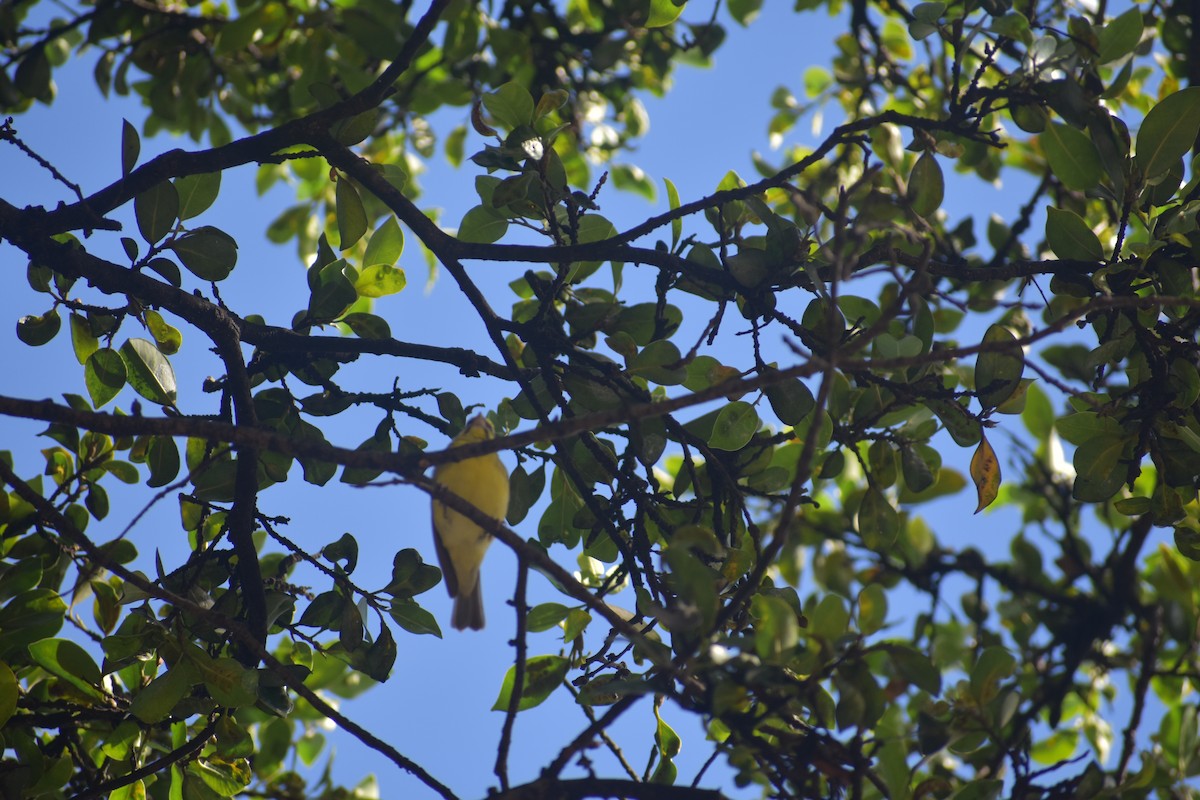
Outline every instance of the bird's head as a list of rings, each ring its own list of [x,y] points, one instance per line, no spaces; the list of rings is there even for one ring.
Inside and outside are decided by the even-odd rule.
[[[472,442],[489,440],[494,438],[495,434],[493,424],[482,414],[478,414],[470,419],[466,427],[457,439],[462,442]]]

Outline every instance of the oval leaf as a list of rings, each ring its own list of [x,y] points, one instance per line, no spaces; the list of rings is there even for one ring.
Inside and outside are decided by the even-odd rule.
[[[1095,187],[1100,181],[1102,170],[1100,158],[1095,146],[1089,137],[1081,131],[1060,123],[1050,123],[1039,137],[1042,147],[1050,166],[1054,173],[1065,186],[1073,190],[1082,191]]]
[[[1001,472],[999,462],[993,449],[985,436],[981,436],[981,440],[972,458],[970,472],[977,489],[978,503],[975,512],[977,514],[992,503],[997,497],[1001,481]]]
[[[567,673],[570,662],[564,657],[553,655],[542,655],[528,659],[525,666],[523,685],[518,710],[523,711],[541,704],[562,682]],[[515,666],[509,668],[504,679],[501,690],[492,710],[507,711],[509,706],[515,682]]]
[[[468,210],[464,216],[458,230],[458,238],[464,242],[489,244],[497,241],[503,237],[508,227],[508,220],[492,209],[480,205]]]
[[[760,420],[753,406],[745,401],[736,401],[723,408],[717,416],[712,433],[708,439],[709,445],[716,449],[731,451],[739,450],[747,444],[760,426]]]
[[[220,281],[228,276],[236,264],[237,256],[237,243],[232,237],[215,227],[204,226],[176,239],[170,246],[188,270],[200,278],[209,281]]]
[[[349,179],[344,177],[337,180],[335,192],[336,213],[339,237],[339,249],[344,251],[352,246],[365,234],[367,227],[367,217],[363,203],[358,191]]]
[[[1071,211],[1048,206],[1045,228],[1046,242],[1059,258],[1089,261],[1100,261],[1104,258],[1103,248],[1099,239],[1082,218]]]
[[[372,234],[365,251],[362,263],[367,267],[380,264],[394,265],[402,254],[404,243],[404,234],[394,216],[389,216],[383,223],[378,226]]]
[[[126,383],[127,373],[125,363],[120,354],[111,348],[102,348],[90,355],[85,365],[85,383],[94,407],[99,409],[116,396]]]
[[[139,338],[131,338],[122,345],[120,353],[125,364],[128,382],[136,392],[148,400],[162,405],[173,406],[177,389],[176,378],[171,364],[152,342]]]
[[[1012,333],[1004,325],[994,324],[985,333],[983,344],[999,348],[986,350],[980,353],[976,361],[975,378],[977,395],[984,410],[995,408],[1008,399],[1019,386],[1024,367],[1024,357]]]
[[[175,180],[175,188],[178,195],[179,207],[178,213],[179,219],[184,220],[196,217],[211,206],[218,196],[221,180],[221,172],[211,172],[180,177]]]
[[[174,225],[178,216],[181,201],[174,185],[168,181],[164,181],[135,197],[135,215],[138,227],[144,239],[150,244],[156,244],[168,234]]]
[[[937,211],[943,202],[945,186],[943,173],[935,155],[927,150],[916,161],[910,175],[907,188],[907,198],[915,213],[923,217],[927,217]]]
[[[1154,177],[1170,169],[1194,144],[1200,125],[1200,87],[1189,87],[1169,95],[1148,111],[1138,132],[1135,159],[1146,178]]]

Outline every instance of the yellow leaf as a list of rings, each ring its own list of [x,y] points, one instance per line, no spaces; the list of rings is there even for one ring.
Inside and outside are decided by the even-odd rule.
[[[996,499],[1001,482],[1001,472],[999,462],[993,449],[985,436],[981,436],[981,440],[972,459],[970,467],[970,474],[977,487],[978,503],[976,514],[986,508]]]

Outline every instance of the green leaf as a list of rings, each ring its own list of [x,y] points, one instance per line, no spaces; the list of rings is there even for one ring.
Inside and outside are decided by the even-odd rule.
[[[1102,436],[1121,437],[1124,433],[1121,424],[1111,417],[1104,416],[1092,411],[1085,411],[1068,415],[1059,419],[1055,423],[1055,428],[1065,441],[1078,446]]]
[[[137,196],[134,202],[137,225],[144,239],[152,245],[163,239],[172,229],[178,217],[180,206],[180,200],[174,185],[169,181],[163,181]]]
[[[19,92],[27,97],[37,99],[48,104],[54,100],[54,92],[52,78],[52,65],[47,54],[47,48],[39,43],[33,43],[27,49],[25,55],[20,60],[13,76],[12,84]]]
[[[849,612],[843,603],[842,599],[833,594],[827,594],[821,600],[811,615],[810,623],[808,631],[813,636],[826,642],[833,642],[847,634],[850,616]]]
[[[441,571],[437,567],[423,562],[419,553],[414,548],[406,548],[398,551],[393,560],[392,579],[383,591],[400,598],[409,598],[427,591],[437,585],[442,579]]]
[[[16,711],[20,692],[15,674],[7,664],[0,662],[0,729],[4,726]]]
[[[219,705],[234,708],[253,705],[257,701],[258,674],[255,670],[249,669],[232,658],[198,659],[194,662],[210,695]]]
[[[93,334],[89,320],[80,314],[72,313],[69,317],[69,323],[74,353],[79,364],[84,366],[88,359],[99,347],[98,338]]]
[[[1097,64],[1105,64],[1122,58],[1134,50],[1141,40],[1144,27],[1143,11],[1135,5],[1106,24],[1097,32],[1098,46]]]
[[[864,496],[858,512],[858,528],[865,545],[870,549],[878,551],[890,547],[894,542],[900,530],[900,516],[886,496],[878,488],[871,486]]]
[[[530,632],[541,632],[557,626],[567,616],[570,611],[568,607],[558,603],[549,602],[540,604],[531,609],[527,617],[527,627]]]
[[[120,354],[111,348],[105,348],[95,351],[87,360],[84,371],[85,384],[94,407],[99,409],[115,397],[126,384],[127,374],[125,363]]]
[[[193,761],[189,761],[186,768],[188,777],[183,795],[188,800],[208,800],[204,791],[205,787],[218,798],[232,798],[241,793],[251,780],[251,773],[248,762],[243,759],[227,762],[213,758],[200,758]],[[198,782],[190,779],[199,778]]]
[[[452,166],[456,168],[461,166],[465,155],[464,148],[467,135],[467,127],[460,125],[454,128],[445,138],[444,149],[447,159]]]
[[[930,151],[925,151],[917,160],[910,174],[907,189],[907,198],[915,213],[922,217],[928,217],[938,210],[943,202],[945,186],[943,173],[935,155]]]
[[[678,3],[673,0],[651,0],[650,4],[649,15],[645,24],[645,28],[655,28],[662,27],[672,24],[681,14],[686,4],[686,0]]]
[[[1200,532],[1187,527],[1177,526],[1174,531],[1174,541],[1181,554],[1192,561],[1200,561]],[[3,714],[0,710],[0,725],[3,725]]]
[[[535,111],[535,119],[539,120],[545,117],[563,107],[569,99],[570,95],[566,90],[558,89],[543,93],[538,99]]]
[[[173,355],[178,351],[182,343],[182,336],[179,330],[167,323],[159,312],[152,310],[147,310],[144,314],[146,325],[152,335],[159,350],[166,355]]]
[[[928,656],[910,647],[902,645],[895,645],[888,648],[888,654],[897,671],[907,680],[933,696],[939,695],[941,691],[941,673],[933,664]]]
[[[809,415],[815,407],[815,399],[810,389],[800,379],[788,379],[770,385],[764,390],[773,411],[781,422],[787,425],[795,425]]]
[[[719,413],[714,424],[712,434],[708,438],[709,445],[717,450],[738,451],[748,443],[760,426],[760,420],[753,406],[745,401],[735,401],[725,406]]]
[[[53,636],[61,629],[67,609],[66,604],[54,589],[36,588],[19,594],[7,603],[0,611],[0,629],[5,633],[0,638],[0,657],[10,661],[13,653],[19,653],[22,658],[29,644],[38,640]]]
[[[502,85],[495,90],[484,94],[482,100],[484,106],[495,121],[511,131],[523,125],[530,125],[534,122],[535,104],[528,90],[522,84],[511,81]]]
[[[545,469],[538,469],[531,473],[526,471],[522,466],[517,466],[510,477],[510,501],[506,520],[510,526],[514,526],[522,521],[527,515],[533,504],[540,498],[545,486]]]
[[[129,709],[130,713],[146,724],[154,724],[164,720],[190,690],[193,683],[189,669],[178,664],[156,678],[134,696]]]
[[[359,338],[380,340],[391,338],[390,325],[382,318],[373,314],[362,312],[355,312],[346,315],[342,320]]]
[[[659,385],[677,385],[683,383],[687,376],[687,368],[681,364],[682,356],[677,346],[668,340],[655,340],[627,361],[630,375],[636,375]]]
[[[354,284],[359,275],[345,259],[337,259],[316,270],[315,274],[310,270],[309,279],[312,289],[308,309],[309,323],[324,323],[341,317],[359,299]]]
[[[972,693],[983,703],[990,702],[999,692],[999,685],[1001,681],[1011,675],[1016,667],[1016,658],[1001,646],[990,646],[983,650],[970,673],[970,684]]]
[[[1193,145],[1200,129],[1200,87],[1193,86],[1170,94],[1148,111],[1137,134],[1135,159],[1146,178],[1153,178],[1173,167]]]
[[[926,446],[905,445],[900,448],[901,462],[901,472],[904,478],[904,486],[910,492],[916,494],[924,491],[934,485],[936,472],[940,466],[940,457],[937,464],[931,464],[926,454],[936,457],[937,453]],[[902,494],[901,501],[905,500]]]
[[[411,599],[393,601],[389,612],[394,621],[408,632],[420,635],[432,635],[442,639],[442,633],[434,616]]]
[[[65,680],[85,694],[97,700],[104,701],[104,694],[97,688],[102,680],[101,671],[88,653],[76,643],[66,639],[48,638],[29,644],[29,651],[31,659],[45,670]]]
[[[999,348],[981,351],[976,359],[975,380],[977,396],[984,411],[997,407],[1010,397],[1020,384],[1024,368],[1024,357],[1014,335],[1004,326],[998,323],[989,327],[983,339],[983,344]]]
[[[385,681],[389,678],[398,654],[398,648],[390,629],[386,625],[382,625],[379,634],[366,650],[365,655],[355,661],[355,667],[374,680],[381,682]]]
[[[147,449],[146,463],[150,471],[150,476],[146,484],[153,489],[169,484],[179,473],[181,462],[178,447],[173,438],[166,436],[155,436],[150,439]]]
[[[619,189],[637,194],[653,204],[656,200],[656,188],[654,182],[647,176],[643,170],[635,165],[625,164],[611,164],[610,169],[610,177],[615,187]]]
[[[56,308],[52,309],[41,315],[27,315],[18,319],[16,330],[18,338],[27,345],[34,346],[41,346],[46,344],[54,338],[61,328],[61,319]]]
[[[404,270],[387,263],[377,263],[366,267],[360,272],[354,284],[355,292],[361,297],[376,298],[398,293],[406,287],[406,276]]]
[[[174,182],[179,202],[178,218],[182,220],[194,218],[212,206],[219,193],[222,172],[211,172],[179,177]]]
[[[1053,122],[1048,125],[1039,138],[1051,169],[1056,177],[1068,188],[1079,191],[1091,189],[1099,183],[1102,173],[1102,167],[1098,152],[1092,141],[1085,133],[1063,124]]]
[[[1104,502],[1112,498],[1124,484],[1127,476],[1125,465],[1121,463],[1126,446],[1126,439],[1111,435],[1104,435],[1084,441],[1076,450],[1073,461],[1076,473],[1072,494],[1075,499],[1084,502]]]
[[[226,233],[214,227],[202,226],[178,238],[169,245],[187,269],[201,279],[216,282],[224,279],[230,274],[236,264],[238,247],[236,241]]]
[[[763,5],[763,0],[728,0],[727,7],[731,16],[741,25],[746,26],[750,24],[757,16]]]
[[[348,147],[362,142],[376,130],[381,110],[377,108],[371,108],[347,119],[340,120],[331,127],[331,133],[338,143]]]
[[[494,209],[480,204],[467,211],[458,227],[458,239],[463,242],[489,244],[497,241],[503,237],[507,231],[509,223],[507,219]]]
[[[1049,206],[1047,210],[1045,229],[1047,243],[1059,258],[1087,261],[1101,261],[1104,257],[1103,248],[1099,239],[1082,218],[1071,211]]]
[[[877,632],[883,625],[886,619],[888,605],[886,593],[881,585],[876,583],[871,583],[863,588],[858,597],[858,626],[861,633],[867,635]]]
[[[654,711],[657,722],[655,736],[655,742],[660,760],[651,778],[651,782],[666,785],[673,784],[677,775],[677,768],[672,761],[680,752],[682,745],[680,737],[662,718],[660,714],[660,707],[656,704]]]
[[[177,288],[181,286],[182,282],[182,275],[177,265],[168,259],[160,257],[157,257],[150,260],[146,266],[151,270],[163,277],[166,281]]]
[[[362,263],[366,268],[375,265],[394,265],[402,254],[404,245],[404,234],[395,217],[389,215],[382,224],[378,226],[372,234],[365,250]]]
[[[344,571],[348,574],[352,574],[357,566],[359,549],[357,541],[350,533],[344,533],[338,540],[327,545],[321,549],[321,554],[324,558],[332,563],[345,562]]]
[[[349,178],[342,176],[336,182],[335,195],[336,213],[339,238],[339,249],[343,251],[353,246],[366,232],[368,222],[364,205],[359,192]]]
[[[517,711],[523,711],[541,704],[551,693],[561,685],[570,667],[570,660],[556,655],[544,655],[531,657],[526,661],[521,696]],[[508,669],[502,684],[501,690],[492,710],[507,712],[515,685],[516,665]]]
[[[140,151],[140,139],[137,131],[127,120],[123,120],[121,150],[121,167],[123,176],[128,176],[137,162]]]
[[[680,197],[677,189],[673,182],[668,178],[663,178],[667,193],[669,208],[672,211],[680,207]],[[682,233],[682,218],[676,218],[671,221],[672,240],[671,245],[672,252],[678,246]]]
[[[136,392],[151,402],[167,406],[174,406],[177,388],[175,375],[170,363],[151,341],[139,338],[131,338],[124,343],[120,349],[120,354],[125,364],[126,378]]]

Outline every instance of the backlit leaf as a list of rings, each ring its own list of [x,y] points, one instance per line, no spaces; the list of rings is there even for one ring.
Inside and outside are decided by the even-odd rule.
[[[1039,137],[1042,147],[1054,175],[1068,188],[1080,191],[1091,189],[1099,183],[1102,173],[1102,166],[1096,147],[1086,134],[1072,127],[1059,123],[1051,122]]]
[[[1173,166],[1194,144],[1200,124],[1200,87],[1194,86],[1177,91],[1166,97],[1148,111],[1138,131],[1135,159],[1146,178],[1155,177]]]
[[[544,655],[531,657],[526,661],[523,684],[518,710],[523,711],[541,704],[554,690],[560,686],[568,671],[570,663],[567,659],[556,655]],[[491,710],[507,712],[515,685],[516,665],[508,668],[498,697]]]
[[[1104,258],[1103,248],[1099,239],[1082,218],[1071,211],[1049,206],[1047,210],[1045,232],[1047,243],[1057,256],[1062,259],[1069,259],[1098,261]]]
[[[978,504],[974,513],[978,513],[995,501],[1001,484],[1001,471],[998,459],[986,436],[982,436],[979,444],[971,460],[970,473],[977,489]]]

